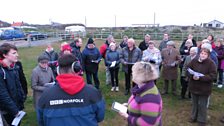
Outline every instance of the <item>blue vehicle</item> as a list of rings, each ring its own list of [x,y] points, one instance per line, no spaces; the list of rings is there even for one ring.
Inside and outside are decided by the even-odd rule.
[[[14,28],[10,27],[8,28],[2,28],[0,29],[1,33],[0,31],[1,35],[0,33],[0,39],[3,40],[9,40],[24,39],[25,38],[25,34],[24,33],[21,29],[18,28]]]

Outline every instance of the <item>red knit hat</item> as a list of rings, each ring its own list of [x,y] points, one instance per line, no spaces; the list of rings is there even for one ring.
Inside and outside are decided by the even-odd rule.
[[[63,53],[66,49],[67,50],[71,52],[72,50],[69,44],[66,44],[62,46],[62,51]]]

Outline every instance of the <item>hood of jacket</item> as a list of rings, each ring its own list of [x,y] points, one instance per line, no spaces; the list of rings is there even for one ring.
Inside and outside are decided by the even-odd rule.
[[[60,88],[66,92],[67,93],[71,95],[77,94],[79,92],[83,89],[85,85],[84,80],[81,76],[79,76],[71,74],[61,74],[57,76],[56,79],[58,81]]]

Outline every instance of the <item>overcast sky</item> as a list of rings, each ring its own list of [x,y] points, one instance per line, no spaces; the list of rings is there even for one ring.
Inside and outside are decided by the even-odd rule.
[[[12,23],[13,21],[18,22],[23,21],[27,23],[34,24],[50,24],[50,20],[61,23],[81,23],[85,24],[85,16],[86,18],[86,23],[87,27],[98,26],[115,26],[115,15],[116,17],[116,26],[131,26],[131,24],[154,24],[154,11],[155,13],[155,23],[161,24],[159,26],[170,25],[199,25],[202,23],[208,22],[215,19],[224,22],[224,0],[1,0],[0,13],[0,20],[5,21]]]

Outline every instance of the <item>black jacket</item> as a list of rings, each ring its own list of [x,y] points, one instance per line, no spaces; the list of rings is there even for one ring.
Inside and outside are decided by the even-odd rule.
[[[27,96],[28,92],[27,85],[27,81],[25,75],[23,71],[23,67],[21,62],[19,60],[17,63],[16,61],[16,66],[18,70],[20,81],[21,85],[25,95]]]
[[[139,45],[139,47],[141,50],[142,51],[146,50],[148,47],[148,46],[145,41],[146,40],[142,41]]]
[[[72,49],[72,54],[76,56],[77,60],[79,61],[82,66],[83,66],[82,54],[80,50],[80,47],[78,47],[74,44],[76,43],[71,43],[70,45]]]
[[[95,73],[98,71],[99,63],[101,61],[102,57],[99,51],[96,47],[92,49],[90,49],[87,47],[83,50],[82,55],[84,66],[84,70],[88,72]],[[93,62],[93,61],[97,61],[98,62]]]
[[[18,68],[16,64],[15,64],[13,68],[8,68],[1,64],[0,69],[0,109],[1,111],[5,111],[6,113],[11,115],[14,116],[18,113],[18,111],[23,109],[24,107],[25,96],[20,82]]]

